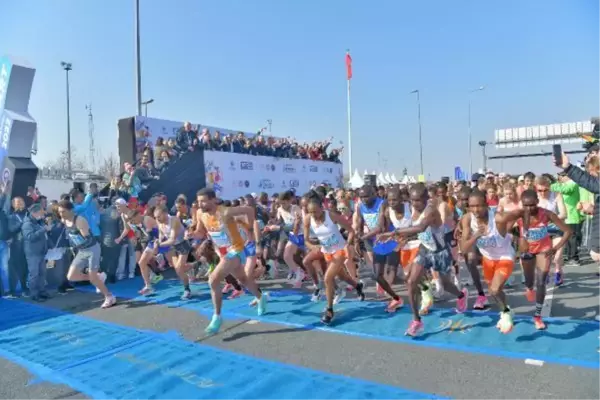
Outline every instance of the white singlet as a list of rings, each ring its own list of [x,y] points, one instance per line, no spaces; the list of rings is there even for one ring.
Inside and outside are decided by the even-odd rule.
[[[404,214],[402,219],[398,220],[396,212],[390,207],[389,210],[389,217],[391,222],[395,229],[399,229],[411,227],[413,225],[411,209],[409,203],[404,203]],[[410,240],[403,246],[402,246],[401,250],[411,250],[418,247],[422,243],[417,239]]]
[[[434,252],[442,250],[445,243],[444,238],[444,231],[445,225],[443,224],[437,228],[433,228],[429,226],[422,232],[417,235],[421,245],[422,245],[429,250]],[[414,220],[414,210],[412,214],[413,218],[412,225],[419,225],[424,217],[427,208],[420,213],[416,220]],[[431,205],[426,207],[432,207]]]
[[[297,205],[291,205],[290,211],[286,211],[283,207],[279,207],[277,211],[277,217],[283,219],[283,227],[284,231],[289,232],[293,230],[294,225],[297,215],[300,214],[299,210]]]
[[[490,209],[488,212],[488,222],[486,234],[477,239],[476,245],[483,257],[489,260],[495,261],[502,260],[514,260],[515,254],[512,244],[512,235],[507,233],[503,238],[497,230],[495,219],[495,215]],[[470,226],[472,231],[475,232],[478,230],[478,224],[477,219],[471,212],[471,219]]]
[[[319,241],[322,247],[321,248],[322,253],[332,254],[345,248],[346,243],[337,226],[331,219],[328,211],[324,211],[325,219],[322,224],[318,225],[312,216],[310,216],[310,226],[316,237]]]

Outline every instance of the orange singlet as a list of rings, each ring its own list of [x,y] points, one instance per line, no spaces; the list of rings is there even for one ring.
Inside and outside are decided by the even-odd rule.
[[[201,213],[201,220],[207,230],[209,236],[222,255],[226,255],[230,258],[244,254],[244,250],[245,242],[240,232],[239,225],[240,221],[234,220],[227,223],[223,221],[224,207],[221,206],[217,208],[214,214],[205,213]]]

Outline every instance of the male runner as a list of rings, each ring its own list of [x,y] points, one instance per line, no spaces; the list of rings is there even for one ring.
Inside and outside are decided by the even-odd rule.
[[[92,235],[87,220],[83,217],[74,215],[74,204],[67,200],[63,200],[59,202],[58,211],[66,230],[67,236],[71,245],[72,249],[78,251],[71,265],[67,275],[68,281],[89,281],[104,295],[105,299],[101,307],[108,308],[116,304],[116,299],[108,290],[103,280],[99,277],[100,259],[101,252],[100,245]]]
[[[198,229],[208,235],[214,243],[221,255],[220,261],[208,278],[214,307],[214,313],[210,323],[205,330],[208,334],[214,334],[218,332],[222,323],[221,311],[222,307],[222,296],[220,285],[227,275],[231,274],[258,299],[258,315],[262,315],[266,312],[267,300],[254,280],[247,277],[243,267],[245,263],[245,244],[240,234],[236,217],[245,216],[252,231],[254,226],[255,212],[253,208],[244,206],[227,208],[217,205],[217,198],[213,189],[205,188],[198,192],[197,196],[199,206]]]
[[[421,293],[418,286],[421,281],[426,268],[431,268],[439,273],[444,289],[457,297],[457,312],[463,312],[467,309],[468,301],[468,293],[467,289],[459,290],[449,277],[452,261],[452,255],[444,239],[444,224],[440,214],[435,205],[429,203],[427,188],[423,183],[416,183],[410,190],[410,198],[412,206],[412,226],[395,230],[396,235],[402,239],[417,234],[420,244],[420,250],[414,261],[409,267],[407,281],[409,300],[413,313],[413,320],[406,331],[406,335],[413,336],[418,336],[423,329],[423,325],[418,306]]]
[[[512,312],[508,306],[503,288],[505,283],[512,273],[514,266],[514,251],[512,247],[512,237],[508,232],[506,220],[499,214],[490,209],[486,201],[486,193],[476,190],[469,195],[469,213],[463,216],[461,220],[461,249],[465,255],[472,251],[475,245],[483,256],[482,264],[484,277],[487,282],[490,294],[495,298],[500,310],[500,319],[496,327],[504,334],[509,333],[513,327]]]

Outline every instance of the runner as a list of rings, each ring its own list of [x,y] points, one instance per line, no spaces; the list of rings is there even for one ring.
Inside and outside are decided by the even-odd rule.
[[[541,313],[545,299],[547,279],[551,261],[558,249],[565,245],[571,234],[570,228],[554,213],[538,206],[539,198],[534,190],[526,189],[521,195],[522,208],[511,212],[506,218],[508,222],[516,220],[519,225],[521,237],[520,246],[523,250],[521,257],[526,278],[526,296],[529,301],[536,301],[534,317],[535,329],[542,330],[547,327],[542,320]],[[564,233],[557,244],[553,245],[547,228],[552,222]],[[537,292],[533,289],[534,283],[534,275],[537,275]]]
[[[294,277],[292,283],[294,288],[300,288],[305,277],[304,271],[296,261],[295,256],[298,251],[298,246],[289,239],[289,235],[294,233],[294,226],[299,226],[302,220],[302,216],[300,207],[292,203],[294,195],[292,191],[286,191],[280,195],[279,200],[280,205],[277,211],[277,217],[280,227],[279,229],[280,235],[277,251],[278,256],[283,253],[283,260],[289,266]]]
[[[214,334],[218,332],[222,323],[221,311],[222,307],[222,295],[220,286],[225,277],[231,274],[258,299],[258,315],[262,315],[266,312],[267,300],[254,280],[247,277],[243,267],[245,263],[245,245],[240,234],[236,217],[246,216],[251,234],[254,226],[255,212],[253,208],[244,206],[227,208],[217,205],[217,198],[213,189],[205,188],[196,193],[200,210],[198,218],[199,230],[208,234],[218,249],[221,256],[219,263],[209,277],[209,282],[214,308],[214,313],[210,323],[205,330],[208,334]]]
[[[74,204],[67,200],[63,200],[59,202],[58,211],[64,225],[72,250],[77,251],[77,254],[72,262],[66,278],[71,282],[88,281],[91,283],[104,295],[105,299],[101,307],[108,308],[116,304],[116,299],[108,290],[103,280],[99,277],[100,259],[101,252],[100,245],[92,235],[87,220],[81,216],[76,216],[74,212]]]
[[[167,207],[163,205],[155,207],[154,214],[154,218],[157,223],[159,236],[155,243],[158,248],[171,248],[166,255],[169,262],[174,268],[183,285],[183,293],[180,299],[185,300],[191,299],[192,295],[189,283],[189,277],[187,273],[190,268],[187,262],[188,256],[191,250],[191,246],[189,242],[185,237],[185,228],[178,217],[169,215]]]
[[[350,224],[335,211],[328,210],[324,210],[321,198],[317,195],[310,196],[308,207],[309,217],[304,220],[304,236],[309,238],[311,229],[321,245],[320,250],[328,264],[324,279],[327,302],[327,307],[322,317],[321,321],[326,324],[330,324],[334,317],[333,303],[336,285],[335,278],[338,277],[354,287],[360,300],[363,301],[365,296],[363,292],[363,283],[349,276],[344,266],[347,258],[346,242],[342,236],[337,225],[340,225],[349,232],[349,238],[348,243],[352,245],[354,238],[354,232]],[[310,249],[319,248],[307,241],[306,246]]]
[[[456,287],[460,288],[458,257],[458,245],[455,236],[455,230],[457,218],[455,211],[455,199],[449,196],[448,195],[448,188],[446,182],[438,182],[436,190],[436,198],[438,205],[438,210],[443,221],[445,234],[444,236],[444,240],[451,252],[453,260],[454,274],[453,281]],[[437,272],[433,271],[433,275],[435,279],[436,286],[435,297],[442,297],[444,290]]]
[[[320,299],[321,292],[324,287],[323,280],[319,278],[324,276],[327,266],[325,259],[318,246],[319,241],[311,227],[309,230],[309,235],[308,240],[304,235],[304,225],[308,219],[310,222],[310,216],[308,210],[309,198],[317,193],[311,191],[303,196],[301,199],[300,204],[302,212],[302,230],[303,246],[305,251],[305,255],[302,262],[307,271],[313,280],[314,284],[313,291],[311,298],[311,302],[318,302]],[[307,239],[314,247],[311,249],[306,246]],[[334,299],[334,305],[336,302]]]
[[[486,201],[486,193],[475,190],[469,196],[469,212],[461,220],[461,250],[465,253],[472,252],[475,245],[483,256],[482,264],[484,277],[488,285],[489,291],[496,301],[500,310],[500,319],[496,327],[503,333],[507,334],[512,330],[513,326],[512,312],[508,306],[503,288],[505,283],[512,273],[514,266],[514,251],[512,247],[512,237],[507,231],[507,224],[503,217],[491,210]]]
[[[379,231],[379,219],[386,201],[378,197],[373,187],[369,185],[364,185],[359,191],[359,200],[353,218],[353,225],[354,231],[360,239],[356,244],[356,253],[361,254],[360,244],[364,245],[365,255],[364,259],[368,266],[374,269],[374,257],[373,248],[374,240]]]
[[[401,238],[406,238],[417,233],[420,243],[420,247],[418,255],[408,269],[407,284],[410,304],[413,312],[413,320],[406,331],[406,335],[413,336],[418,336],[423,329],[423,325],[418,307],[420,294],[419,285],[423,277],[424,269],[431,268],[439,273],[444,289],[457,297],[457,312],[463,312],[467,309],[468,301],[468,293],[466,289],[460,290],[454,285],[449,276],[452,260],[451,252],[444,240],[444,224],[440,214],[434,204],[429,204],[428,194],[426,186],[421,183],[417,183],[409,190],[412,207],[412,226],[398,229],[394,232]]]

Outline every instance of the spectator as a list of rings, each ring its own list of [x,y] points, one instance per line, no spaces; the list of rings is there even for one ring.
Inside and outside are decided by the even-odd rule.
[[[29,186],[27,190],[27,193],[24,199],[25,203],[25,207],[28,208],[34,203],[36,202],[38,198],[38,194],[33,186]]]
[[[169,154],[167,150],[163,150],[156,159],[155,166],[155,167],[159,174],[161,174],[168,167],[170,162],[170,158]]]
[[[87,220],[91,234],[98,240],[100,237],[100,230],[99,225],[100,219],[100,215],[97,204],[94,200],[94,196],[91,192],[84,196],[82,192],[77,189],[73,189],[71,192],[71,198],[74,206],[73,210],[77,216],[81,216]]]
[[[49,228],[44,223],[45,210],[38,204],[35,204],[29,208],[29,214],[25,215],[22,226],[22,231],[25,256],[27,261],[28,275],[28,286],[30,294],[32,300],[38,302],[47,300],[49,297],[46,291],[46,261],[45,257],[48,250],[48,244],[47,231]]]
[[[550,188],[554,192],[562,194],[567,213],[567,217],[565,221],[571,229],[573,233],[569,239],[566,248],[567,263],[574,265],[579,265],[579,247],[581,244],[581,216],[577,207],[580,201],[579,186],[569,178],[566,174],[561,172],[559,175],[558,181],[552,184]]]
[[[123,173],[122,180],[124,185],[127,189],[128,194],[130,198],[137,199],[139,193],[142,189],[142,185],[139,178],[134,175],[135,170],[131,164],[126,162],[124,165],[125,172]]]
[[[191,151],[196,147],[198,143],[197,132],[192,130],[192,126],[188,121],[184,125],[183,130],[178,133],[176,141],[177,143],[177,147],[180,152]]]
[[[62,253],[62,257],[48,262],[53,263],[53,274],[59,282],[58,285],[58,293],[66,293],[67,289],[72,289],[72,286],[69,282],[66,277],[72,258],[72,253],[66,250],[70,247],[64,224],[62,222],[58,213],[58,202],[54,201],[46,217],[46,223],[49,228],[48,233],[48,246],[57,253]]]
[[[164,137],[158,137],[155,144],[154,149],[154,155],[155,165],[156,167],[156,162],[160,157],[163,151],[168,150],[163,138]]]
[[[27,268],[22,231],[22,225],[27,213],[24,200],[20,197],[15,197],[12,202],[13,211],[8,219],[8,226],[11,236],[9,266],[9,291],[11,296],[17,296],[16,287],[18,281],[20,282],[22,294],[28,297],[27,281],[28,273]]]

